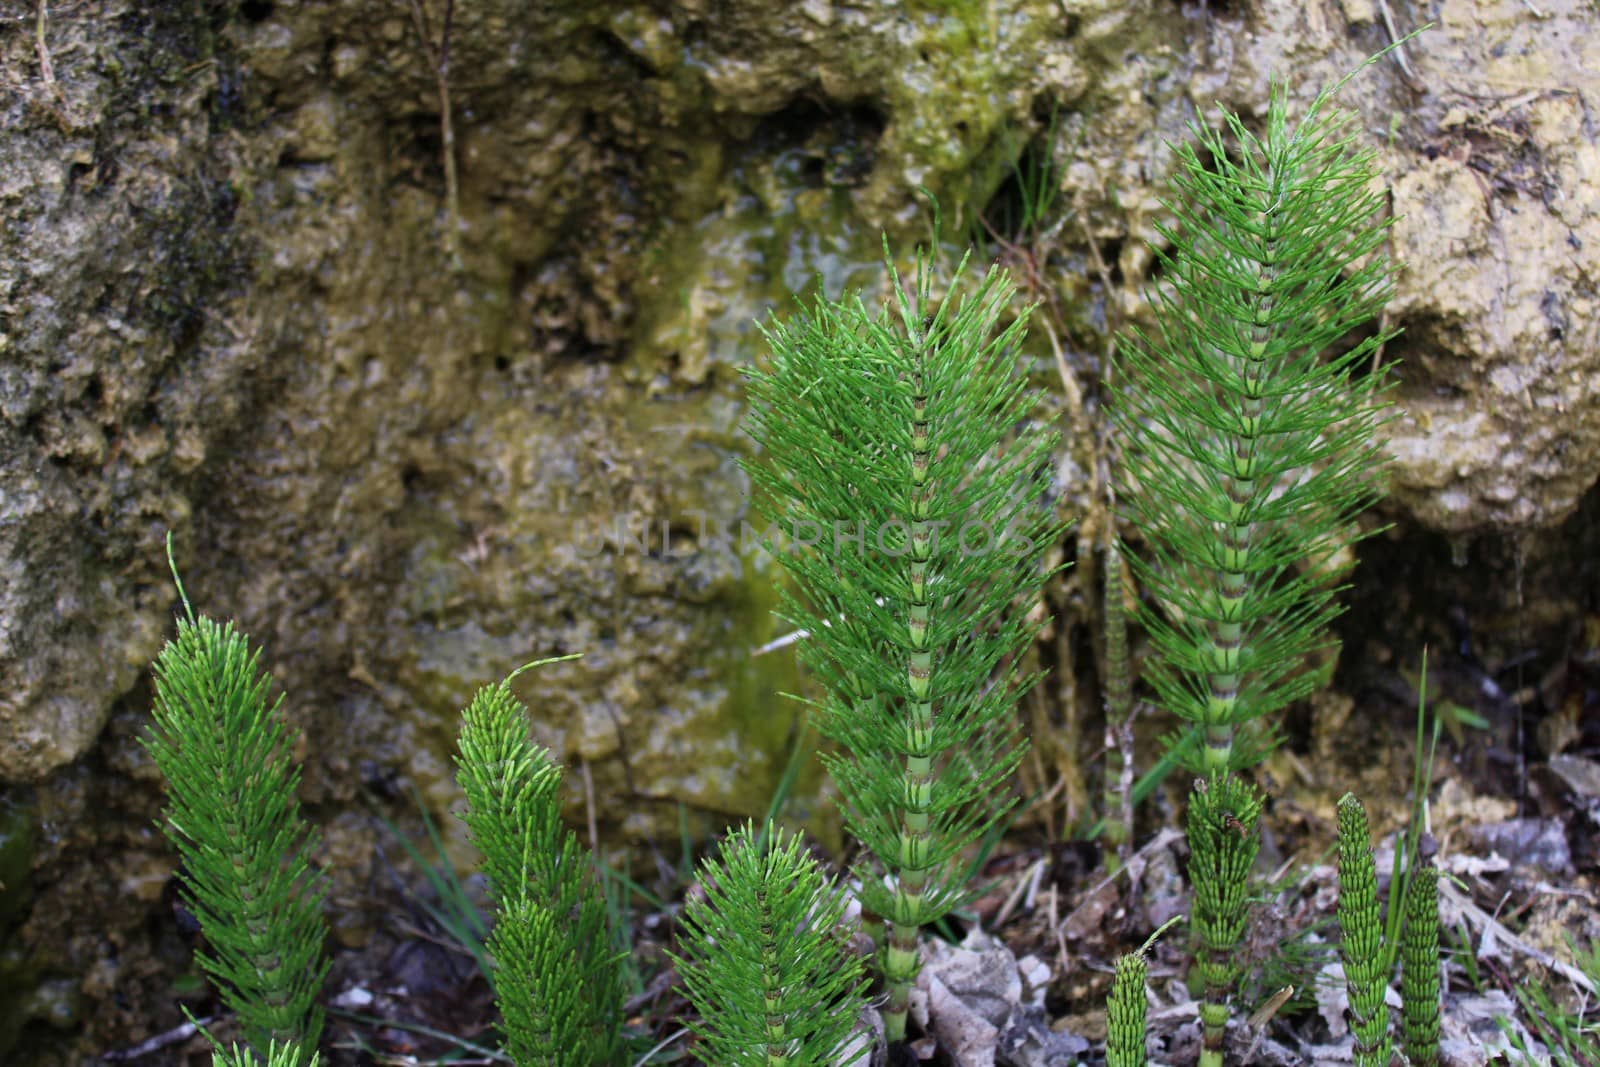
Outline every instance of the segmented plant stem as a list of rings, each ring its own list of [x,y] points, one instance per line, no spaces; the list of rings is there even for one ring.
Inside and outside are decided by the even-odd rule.
[[[1358,1067],[1388,1067],[1390,1059],[1389,1010],[1385,1000],[1387,986],[1375,870],[1367,815],[1358,798],[1348,793],[1338,803],[1339,862],[1339,895],[1337,911],[1341,932],[1341,949],[1349,1003],[1350,1024],[1355,1037],[1355,1060]]]
[[[1435,1067],[1439,1060],[1440,984],[1437,883],[1438,871],[1428,864],[1415,869],[1406,895],[1404,931],[1402,937],[1402,1029],[1405,1053],[1412,1067]]]
[[[933,737],[935,709],[931,691],[934,653],[930,643],[932,604],[929,576],[935,530],[929,520],[933,504],[933,488],[929,479],[932,457],[925,343],[916,344],[916,367],[912,377],[912,414],[910,460],[910,541],[907,554],[908,580],[907,630],[908,638],[907,680],[911,698],[906,705],[906,753],[898,863],[895,873],[898,916],[891,917],[884,955],[884,973],[889,995],[885,1016],[889,1040],[903,1040],[910,989],[920,967],[918,947],[923,894],[927,883],[933,772]]]
[[[177,638],[165,647],[155,663],[154,729],[144,743],[167,782],[166,834],[184,859],[181,896],[199,921],[208,945],[198,963],[219,984],[223,1002],[238,1012],[248,1041],[265,1048],[272,1041],[294,1045],[308,1056],[315,1048],[323,1018],[315,998],[330,965],[322,952],[326,931],[321,912],[326,883],[307,863],[317,839],[304,820],[295,794],[299,783],[279,702],[268,701],[273,679],[259,668],[260,654],[235,627],[195,615],[179,581],[186,617],[179,618]]]
[[[1248,913],[1248,880],[1259,846],[1257,827],[1263,797],[1251,786],[1230,774],[1197,781],[1191,794],[1186,831],[1191,851],[1190,880],[1194,888],[1193,929],[1198,943],[1194,959],[1206,991],[1200,1009],[1204,1044],[1200,1061],[1202,1067],[1220,1067],[1231,994],[1240,969],[1236,950],[1243,933]]]
[[[1144,1067],[1147,1061],[1145,1045],[1146,1015],[1146,982],[1147,966],[1143,951],[1124,954],[1116,962],[1112,990],[1107,1001],[1107,1028],[1106,1067]]]
[[[762,992],[767,1044],[766,1055],[768,1067],[779,1067],[790,1062],[790,1045],[787,1023],[787,1016],[783,1010],[782,993],[786,983],[792,976],[786,973],[785,964],[772,921],[766,885],[763,881],[754,887],[753,895],[760,918],[758,926]],[[762,865],[764,872],[770,872],[772,864],[765,857]]]
[[[1244,642],[1245,600],[1250,591],[1250,560],[1255,523],[1246,520],[1261,489],[1257,485],[1260,432],[1265,407],[1264,390],[1272,371],[1267,355],[1272,339],[1273,290],[1277,277],[1277,229],[1282,223],[1280,180],[1269,165],[1266,170],[1267,202],[1256,218],[1258,228],[1253,234],[1241,227],[1234,235],[1255,253],[1256,290],[1247,299],[1251,317],[1247,327],[1247,347],[1241,356],[1235,356],[1244,395],[1234,398],[1233,430],[1224,437],[1229,466],[1219,479],[1226,498],[1226,522],[1219,525],[1220,550],[1215,578],[1216,612],[1206,623],[1211,643],[1203,770],[1208,775],[1227,772],[1233,764],[1234,724],[1237,720]]]

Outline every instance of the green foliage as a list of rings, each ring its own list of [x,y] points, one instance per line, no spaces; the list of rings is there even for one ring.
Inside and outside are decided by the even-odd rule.
[[[510,679],[481,689],[464,713],[459,740],[458,778],[469,804],[465,819],[471,838],[484,855],[483,866],[496,907],[496,921],[487,946],[495,962],[494,986],[512,1059],[519,1066],[584,1067],[616,1063],[621,1043],[621,976],[615,942],[606,920],[606,903],[597,886],[589,855],[561,822],[559,799],[560,770],[547,752],[530,740],[526,710],[511,690]]]
[[[1017,698],[1038,679],[1015,666],[1037,630],[1015,601],[1035,599],[1047,574],[1040,557],[1061,532],[1044,502],[1056,436],[1038,429],[1013,439],[1036,401],[1016,367],[1024,320],[997,329],[1013,290],[1004,273],[992,268],[971,295],[934,300],[928,256],[921,254],[909,289],[890,263],[896,315],[869,316],[858,294],[839,304],[819,298],[807,314],[763,329],[773,353],[768,367],[749,371],[750,431],[767,456],[745,468],[765,498],[763,514],[793,545],[768,544],[800,591],[782,590],[780,614],[810,635],[799,647],[802,661],[827,690],[815,721],[837,750],[821,757],[843,796],[847,825],[883,869],[862,871],[864,904],[890,922],[882,964],[890,994],[887,1016],[892,1039],[902,1037],[909,987],[919,968],[917,931],[962,903],[970,892],[963,853],[1013,802],[1005,786],[1023,751],[1014,713]]]
[[[1192,925],[1197,944],[1195,962],[1206,991],[1200,1011],[1208,1056],[1202,1063],[1220,1063],[1221,1045],[1228,1017],[1228,999],[1241,970],[1237,948],[1248,917],[1248,881],[1259,847],[1257,827],[1264,797],[1254,787],[1232,775],[1197,780],[1190,796],[1186,831],[1191,854],[1189,871],[1194,890]]]
[[[1431,866],[1423,866],[1413,871],[1405,902],[1405,922],[1401,950],[1402,972],[1402,1034],[1404,1051],[1412,1067],[1436,1067],[1439,1060],[1440,998],[1440,960],[1437,870]]]
[[[1330,107],[1333,88],[1291,128],[1284,91],[1275,89],[1260,137],[1232,115],[1182,148],[1151,328],[1125,340],[1113,412],[1125,452],[1123,499],[1148,551],[1129,560],[1156,604],[1144,617],[1158,655],[1150,673],[1158,697],[1187,727],[1163,761],[1198,773],[1188,812],[1196,970],[1203,984],[1204,1066],[1216,1067],[1241,968],[1262,794],[1237,776],[1273,744],[1271,715],[1318,684],[1307,658],[1324,647],[1355,518],[1381,493],[1381,398],[1349,378],[1391,335],[1370,326],[1389,290],[1370,153],[1357,148],[1351,120]],[[1014,704],[1040,677],[1020,666],[1039,627],[1028,615],[1050,573],[1041,560],[1063,531],[1047,501],[1056,436],[1028,426],[1035,400],[1016,364],[1027,312],[1001,327],[1015,291],[1003,270],[936,298],[929,254],[920,252],[909,284],[889,264],[893,299],[874,315],[855,294],[763,328],[773,357],[749,373],[750,430],[766,459],[748,464],[773,552],[792,580],[779,613],[807,634],[799,655],[825,691],[815,715],[849,828],[864,846],[861,900],[889,925],[882,956],[890,1039],[903,1038],[909,990],[920,966],[919,932],[972,898],[970,855],[1016,803],[1006,786],[1024,751]],[[170,831],[186,859],[185,888],[216,955],[206,964],[257,1047],[296,1066],[316,1042],[322,925],[278,709],[243,637],[190,611],[157,667],[157,733],[148,744],[171,784]],[[559,819],[560,768],[529,738],[525,710],[506,681],[481,690],[464,713],[457,765],[497,913],[486,951],[511,1057],[519,1065],[619,1063],[623,977],[612,917],[590,858]],[[795,837],[746,825],[701,872],[707,896],[686,904],[681,973],[714,1064],[831,1064],[849,1038],[862,990],[861,963],[841,940],[842,903]],[[1388,1061],[1386,990],[1399,909],[1382,935],[1366,815],[1348,795],[1340,804],[1340,917],[1360,1064]],[[1436,1055],[1438,985],[1435,875],[1427,869],[1390,891],[1406,904],[1404,1039],[1416,1063]],[[1145,949],[1120,959],[1108,1009],[1108,1064],[1144,1063]],[[1058,186],[1046,157],[1017,173],[1022,228],[1038,239]],[[1107,652],[1114,680],[1128,677],[1120,616],[1108,610]],[[1131,695],[1123,683],[1108,686],[1108,723],[1119,730],[1131,717]],[[1130,771],[1115,782],[1119,802],[1150,787]],[[1128,811],[1115,818],[1112,843],[1125,846]],[[217,1048],[217,1063],[241,1063],[245,1053]],[[1108,583],[1119,576],[1116,544],[1108,554]]]
[[[1374,332],[1337,355],[1329,351],[1374,318],[1389,293],[1385,262],[1375,253],[1383,239],[1382,194],[1372,187],[1372,152],[1355,147],[1352,118],[1330,109],[1326,90],[1291,130],[1285,91],[1273,90],[1263,139],[1226,113],[1225,130],[1192,127],[1198,145],[1179,145],[1173,227],[1160,227],[1172,250],[1157,250],[1164,281],[1149,291],[1156,327],[1124,339],[1114,414],[1125,452],[1121,498],[1146,541],[1147,557],[1130,556],[1138,576],[1167,611],[1146,613],[1146,624],[1159,655],[1149,673],[1163,706],[1199,729],[1200,743],[1182,752],[1187,766],[1208,776],[1259,760],[1267,740],[1241,746],[1238,731],[1313,690],[1319,678],[1302,667],[1308,654],[1329,644],[1325,626],[1338,611],[1333,584],[1342,567],[1336,555],[1357,514],[1379,498],[1383,411],[1374,395],[1353,387],[1349,375],[1390,335]]]
[[[1355,1037],[1356,1067],[1388,1067],[1390,1058],[1389,1011],[1385,998],[1389,986],[1377,893],[1376,872],[1366,811],[1356,796],[1346,793],[1338,803],[1338,852],[1339,890],[1337,910],[1341,934],[1341,952],[1348,995],[1351,1028]]]
[[[319,1067],[320,1059],[318,1053],[312,1052],[309,1061],[303,1059],[303,1053],[298,1045],[274,1042],[270,1044],[264,1061],[235,1044],[225,1050],[208,1032],[213,1044],[213,1067]]]
[[[143,742],[166,781],[165,833],[184,861],[179,876],[183,901],[199,922],[207,947],[200,955],[201,966],[218,985],[223,1002],[239,1016],[248,1043],[261,1049],[273,1042],[287,1047],[293,1063],[314,1051],[324,1018],[315,1000],[329,966],[323,954],[326,929],[321,913],[325,884],[307,863],[316,838],[303,820],[296,794],[300,774],[292,760],[279,700],[271,702],[272,678],[259,668],[260,655],[234,627],[195,614],[178,577],[168,537],[168,556],[184,607],[175,639],[164,647],[155,663],[154,728]]]
[[[763,840],[749,823],[728,836],[720,861],[706,861],[699,879],[705,896],[689,898],[683,916],[684,958],[672,957],[701,1022],[691,1026],[704,1042],[707,1062],[719,1067],[832,1067],[850,1037],[865,999],[862,961],[850,948],[843,920],[846,898],[831,890],[814,859],[802,850],[800,839],[770,827]]]

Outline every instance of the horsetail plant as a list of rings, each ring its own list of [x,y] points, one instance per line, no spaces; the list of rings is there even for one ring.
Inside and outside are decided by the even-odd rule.
[[[1104,691],[1106,765],[1104,779],[1105,838],[1108,845],[1106,860],[1110,874],[1126,865],[1131,849],[1134,816],[1133,793],[1134,708],[1131,689],[1131,670],[1128,647],[1122,550],[1112,530],[1107,538],[1103,559],[1103,606],[1106,676]]]
[[[1107,1024],[1106,1067],[1143,1067],[1147,1062],[1146,1039],[1147,1006],[1146,1001],[1147,955],[1164,931],[1181,920],[1182,916],[1175,916],[1154,932],[1139,949],[1118,958],[1114,970],[1113,986],[1107,1000]]]
[[[1352,794],[1346,793],[1338,803],[1338,891],[1337,913],[1341,934],[1341,955],[1348,998],[1349,1021],[1355,1040],[1354,1056],[1357,1067],[1388,1067],[1390,1059],[1390,1014],[1386,999],[1389,978],[1378,902],[1376,874],[1368,820],[1362,803]]]
[[[1105,1054],[1106,1067],[1145,1067],[1147,1062],[1146,1039],[1147,1004],[1146,1000],[1147,960],[1141,951],[1122,955],[1116,961],[1112,989],[1107,1000],[1107,1034]]]
[[[1185,830],[1191,854],[1189,870],[1194,893],[1192,929],[1196,944],[1195,965],[1205,988],[1199,1011],[1203,1032],[1201,1067],[1220,1067],[1232,991],[1242,969],[1236,949],[1248,921],[1249,878],[1259,847],[1257,827],[1264,797],[1252,785],[1233,775],[1197,780],[1191,793]]]
[[[814,703],[819,731],[837,747],[821,757],[841,793],[846,824],[873,859],[860,868],[862,904],[888,925],[880,964],[888,995],[885,1019],[890,1041],[903,1040],[911,985],[920,967],[919,930],[971,898],[965,850],[1015,803],[1005,787],[1024,750],[1014,712],[1016,701],[1039,677],[1016,666],[1038,629],[1014,603],[1035,601],[1047,574],[1041,556],[1062,532],[1045,501],[1056,434],[1026,426],[1035,401],[1016,365],[1026,316],[998,328],[1015,289],[1003,271],[993,267],[969,295],[934,298],[930,255],[920,250],[909,286],[889,262],[894,314],[869,315],[858,293],[839,303],[821,297],[792,321],[764,326],[771,363],[747,372],[752,409],[747,426],[766,458],[746,465],[768,526],[768,544],[799,590],[780,589],[780,614],[809,635],[799,646],[801,661],[822,684],[826,697]],[[795,542],[785,551],[772,535],[775,529]]]
[[[481,688],[465,711],[459,737],[458,778],[469,805],[464,817],[472,842],[480,849],[497,916],[487,946],[494,961],[493,984],[512,1061],[519,1067],[606,1067],[617,1062],[621,1046],[621,956],[609,925],[589,854],[562,822],[558,795],[561,772],[549,753],[530,739],[527,711],[509,685],[521,671],[575,657],[567,656],[530,663],[499,683]]]
[[[1440,1014],[1440,959],[1437,869],[1429,864],[1414,869],[1405,897],[1405,924],[1402,936],[1401,963],[1402,1035],[1404,1051],[1411,1067],[1437,1067],[1439,1056]]]
[[[1232,959],[1243,925],[1261,796],[1232,776],[1262,759],[1277,737],[1269,716],[1321,684],[1307,659],[1332,643],[1327,626],[1339,612],[1335,582],[1349,563],[1341,548],[1360,536],[1354,519],[1381,496],[1383,406],[1379,390],[1357,387],[1350,378],[1394,333],[1370,326],[1390,292],[1386,264],[1378,252],[1387,232],[1369,150],[1358,148],[1354,120],[1329,102],[1354,72],[1316,96],[1303,117],[1291,127],[1285,89],[1274,86],[1261,137],[1225,111],[1221,128],[1190,127],[1197,144],[1178,145],[1172,224],[1157,227],[1170,248],[1155,250],[1164,278],[1147,291],[1155,326],[1124,336],[1112,414],[1123,443],[1121,499],[1144,539],[1147,555],[1128,554],[1133,570],[1160,608],[1142,613],[1155,652],[1147,671],[1161,705],[1187,724],[1168,753],[1198,775],[1189,818],[1198,967],[1206,985],[1204,1067],[1219,1067],[1231,989],[1241,967]]]
[[[671,957],[700,1020],[691,1026],[704,1044],[706,1061],[719,1067],[832,1067],[849,1041],[866,998],[862,960],[849,948],[844,895],[831,890],[815,860],[802,849],[800,839],[773,827],[759,837],[750,823],[728,836],[720,860],[708,860],[701,868],[699,883],[705,895],[690,897],[684,909],[682,933],[686,957]]]
[[[263,1059],[235,1044],[225,1049],[208,1031],[206,1035],[213,1045],[213,1067],[320,1067],[320,1056],[313,1051],[308,1062],[304,1059],[300,1046],[293,1044],[270,1043]]]
[[[1389,225],[1378,217],[1385,198],[1372,184],[1372,151],[1356,148],[1352,118],[1330,107],[1325,89],[1292,129],[1283,87],[1273,90],[1263,140],[1227,113],[1226,130],[1192,128],[1199,145],[1179,145],[1173,227],[1157,227],[1173,249],[1157,251],[1165,282],[1149,289],[1155,330],[1135,329],[1121,346],[1125,366],[1113,413],[1123,441],[1125,482],[1118,494],[1145,541],[1147,556],[1128,553],[1136,574],[1169,614],[1145,613],[1146,627],[1160,656],[1148,672],[1164,707],[1199,730],[1199,748],[1187,751],[1186,766],[1210,777],[1255,763],[1271,741],[1241,739],[1239,731],[1310,692],[1321,679],[1303,666],[1309,654],[1330,644],[1327,625],[1340,611],[1333,582],[1344,568],[1337,551],[1354,536],[1354,518],[1381,497],[1383,406],[1377,393],[1349,379],[1395,331],[1373,331],[1338,355],[1328,350],[1373,321],[1389,294],[1386,262],[1376,254]]]
[[[281,710],[283,697],[271,701],[272,677],[260,669],[260,654],[234,626],[196,615],[178,575],[169,534],[166,553],[185,613],[177,621],[177,634],[155,660],[154,728],[142,742],[165,779],[167,796],[163,830],[181,856],[180,896],[199,923],[207,945],[198,960],[241,1023],[246,1042],[256,1050],[272,1050],[273,1062],[297,1067],[314,1058],[324,1016],[315,1001],[329,967],[324,951],[326,928],[321,912],[326,883],[307,861],[317,839],[303,819],[296,793],[299,780]],[[213,1040],[217,1056],[229,1055]]]

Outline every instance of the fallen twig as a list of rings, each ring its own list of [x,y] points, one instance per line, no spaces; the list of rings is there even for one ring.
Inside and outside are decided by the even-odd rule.
[[[155,1035],[138,1044],[125,1049],[104,1053],[100,1058],[107,1062],[124,1062],[140,1058],[166,1047],[189,1040],[204,1026],[210,1023],[214,1017],[209,1017],[197,1020],[190,1020],[171,1029]]]

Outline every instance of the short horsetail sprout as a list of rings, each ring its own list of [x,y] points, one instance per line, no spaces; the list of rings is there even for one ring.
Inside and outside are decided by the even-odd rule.
[[[1338,611],[1333,582],[1344,567],[1337,550],[1353,536],[1354,518],[1379,498],[1384,412],[1376,392],[1349,379],[1393,333],[1374,329],[1352,346],[1334,351],[1373,320],[1389,293],[1386,262],[1376,253],[1387,232],[1370,150],[1360,149],[1353,120],[1328,106],[1332,90],[1321,93],[1293,129],[1288,122],[1286,93],[1275,87],[1261,138],[1228,113],[1222,130],[1192,128],[1200,146],[1178,145],[1174,227],[1159,227],[1172,250],[1157,250],[1164,280],[1149,290],[1155,329],[1138,329],[1122,345],[1124,369],[1113,406],[1126,460],[1119,497],[1146,541],[1146,556],[1129,555],[1137,575],[1166,611],[1145,613],[1156,651],[1149,675],[1164,707],[1189,723],[1199,743],[1183,742],[1182,758],[1193,771],[1210,776],[1246,767],[1264,755],[1273,732],[1246,741],[1239,731],[1314,689],[1318,675],[1303,668],[1308,654],[1331,643],[1326,626]]]
[[[269,1045],[264,1059],[236,1044],[226,1049],[207,1031],[206,1036],[212,1042],[213,1050],[212,1067],[319,1067],[320,1061],[318,1054],[312,1053],[309,1061],[304,1060],[299,1046],[274,1042]]]
[[[1183,916],[1174,916],[1152,934],[1140,948],[1119,958],[1116,964],[1112,989],[1107,1002],[1107,1034],[1106,1057],[1107,1067],[1142,1067],[1146,1062],[1146,997],[1147,957],[1158,939],[1172,926],[1182,921]]]
[[[1339,893],[1337,911],[1341,934],[1341,952],[1349,1003],[1350,1025],[1355,1037],[1355,1060],[1357,1067],[1388,1067],[1390,1060],[1389,1010],[1386,1000],[1388,983],[1377,892],[1376,873],[1366,812],[1357,797],[1347,793],[1338,804]]]
[[[493,983],[512,1061],[519,1067],[606,1067],[620,1061],[622,992],[620,958],[589,855],[561,821],[559,797],[560,770],[547,751],[530,740],[527,711],[509,686],[518,671],[501,683],[482,688],[465,711],[459,739],[458,778],[469,804],[465,819],[471,839],[484,855],[483,867],[496,908],[496,921],[487,946],[495,964]],[[576,656],[530,663],[525,669]]]
[[[182,858],[181,897],[199,922],[207,947],[198,960],[218,986],[222,1000],[240,1019],[246,1041],[256,1048],[278,1047],[279,1062],[297,1066],[313,1059],[324,1016],[315,1001],[329,966],[324,954],[326,929],[321,910],[326,884],[308,863],[316,838],[303,819],[296,794],[299,779],[281,709],[282,699],[269,700],[273,685],[243,633],[195,613],[178,577],[168,536],[168,557],[184,608],[175,640],[165,646],[155,663],[154,729],[143,742],[166,781],[168,799],[163,830]]]
[[[705,897],[691,897],[682,916],[686,958],[673,957],[688,996],[701,1020],[691,1026],[703,1041],[707,1062],[722,1067],[833,1067],[851,1036],[866,998],[862,961],[849,947],[844,922],[845,897],[831,890],[815,860],[802,850],[800,839],[774,829],[759,843],[751,825],[730,834],[720,860],[704,863],[699,880]]]
[[[1204,997],[1200,1009],[1204,1043],[1200,1067],[1220,1067],[1232,989],[1242,969],[1237,948],[1248,918],[1248,880],[1260,845],[1257,829],[1263,798],[1254,787],[1229,774],[1217,778],[1197,780],[1190,796],[1186,830],[1191,854],[1189,874],[1194,890],[1192,927],[1196,943],[1195,964],[1204,985]]]
[[[1147,963],[1142,951],[1120,956],[1116,963],[1112,990],[1107,1001],[1107,1030],[1106,1067],[1144,1067],[1147,1061],[1146,1046],[1146,987]]]
[[[862,871],[862,903],[889,924],[881,964],[888,992],[886,1020],[892,1042],[903,1039],[910,988],[920,967],[918,931],[970,897],[966,849],[1013,804],[1006,785],[1023,752],[1014,709],[1019,696],[1039,679],[1015,666],[1038,630],[1026,615],[1048,575],[1041,557],[1062,532],[1046,500],[1056,434],[1028,424],[1036,400],[1017,368],[1024,319],[997,328],[1014,292],[1005,273],[992,268],[970,295],[933,300],[929,254],[920,253],[909,289],[890,263],[896,315],[869,315],[858,295],[838,304],[820,297],[807,314],[763,329],[773,354],[768,367],[749,371],[750,431],[767,458],[746,464],[772,532],[793,539],[788,551],[768,542],[799,591],[781,590],[781,614],[810,635],[799,646],[802,661],[827,691],[816,722],[837,750],[822,757],[844,799],[845,821],[879,865]]]
[[[1405,1053],[1412,1067],[1436,1067],[1439,1061],[1440,1003],[1440,962],[1437,869],[1428,864],[1415,869],[1406,894],[1404,931],[1402,937],[1402,1034]]]

